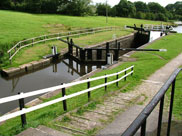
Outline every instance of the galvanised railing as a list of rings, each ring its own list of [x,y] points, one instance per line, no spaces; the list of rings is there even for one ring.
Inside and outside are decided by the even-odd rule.
[[[171,75],[167,81],[162,87],[159,91],[153,98],[150,102],[143,110],[133,122],[128,128],[122,135],[123,136],[133,136],[137,132],[140,127],[141,129],[141,136],[145,136],[146,134],[146,127],[147,119],[151,113],[160,101],[159,115],[158,119],[157,136],[160,136],[161,132],[162,120],[164,104],[164,97],[167,91],[172,84],[171,96],[170,101],[169,113],[168,122],[167,132],[167,136],[170,136],[171,121],[172,117],[173,105],[174,100],[175,86],[176,78],[182,69],[182,68],[179,68]]]

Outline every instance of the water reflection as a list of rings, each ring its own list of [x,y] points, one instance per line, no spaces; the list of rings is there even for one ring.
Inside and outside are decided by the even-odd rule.
[[[103,66],[100,64],[94,64],[96,65],[88,64],[81,64],[71,59],[65,59],[63,60],[55,63],[48,67],[28,74],[15,77],[11,79],[5,79],[0,77],[0,98],[1,98],[18,94],[18,92],[28,92],[45,88],[54,86],[59,85],[62,83],[67,83],[72,81],[98,68],[100,68]],[[18,102],[16,101],[17,102],[12,102],[5,104],[1,104],[0,107],[0,114],[6,113],[7,112],[13,109],[18,106]],[[27,98],[25,101],[27,102],[37,97],[37,96],[31,98]]]

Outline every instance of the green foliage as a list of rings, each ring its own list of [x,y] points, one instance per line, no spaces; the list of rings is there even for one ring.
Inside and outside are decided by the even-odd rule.
[[[133,3],[130,2],[126,0],[120,0],[119,4],[117,5],[116,6],[117,16],[124,17],[129,17],[129,15],[134,15],[136,11],[136,9]]]

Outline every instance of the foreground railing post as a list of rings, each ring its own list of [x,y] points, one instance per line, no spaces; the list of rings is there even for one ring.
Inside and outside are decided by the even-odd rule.
[[[88,101],[90,101],[91,94],[90,90],[88,93]],[[88,81],[87,84],[87,88],[89,89],[90,87],[90,81]]]
[[[64,111],[67,111],[67,105],[66,100],[63,100],[63,107]],[[66,94],[66,91],[65,90],[67,89],[63,88],[62,89],[62,96],[63,98]],[[62,84],[63,86],[63,83]]]
[[[146,120],[145,120],[141,127],[141,136],[145,136],[146,134]]]
[[[125,71],[125,76],[127,74],[127,71]],[[124,79],[124,81],[126,81],[126,77]]]
[[[170,107],[169,113],[168,124],[167,132],[167,136],[171,136],[170,135],[171,121],[172,117],[173,103],[174,99],[175,85],[176,79],[174,79],[174,81],[172,83],[172,89],[171,94]]]
[[[105,73],[105,84],[107,83],[107,75]],[[105,90],[106,92],[107,88],[107,85],[105,85]]]
[[[22,127],[23,127],[27,124],[26,120],[26,116],[27,115],[23,114],[21,116]],[[19,105],[21,111],[24,107],[25,108],[24,98],[20,99],[19,100]],[[19,93],[21,92],[17,93],[20,95],[24,93],[23,92]]]
[[[159,116],[158,123],[157,136],[160,136],[161,131],[162,119],[163,113],[164,99],[164,95],[161,99],[160,103]]]
[[[132,72],[134,68],[132,66],[131,70]],[[131,76],[133,76],[133,73],[131,73]]]
[[[117,72],[116,78],[118,81],[119,77],[118,73]],[[117,80],[116,85],[118,88],[119,83]]]

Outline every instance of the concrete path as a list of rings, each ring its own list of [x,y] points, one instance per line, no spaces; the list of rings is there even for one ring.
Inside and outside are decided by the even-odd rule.
[[[143,80],[143,83],[137,87],[136,88],[133,92],[136,96],[142,94],[149,98],[147,100],[142,106],[136,105],[132,106],[131,108],[117,116],[113,122],[106,127],[100,131],[98,132],[97,136],[120,136],[129,126],[139,114],[142,110],[148,103],[158,91],[166,81],[173,72],[175,70],[180,66],[182,65],[182,54],[180,54],[174,59],[168,63],[163,67],[158,70],[153,74],[146,80]],[[156,108],[147,121],[147,133],[151,135],[155,135],[151,133],[156,130],[157,125],[158,113],[158,109]],[[166,120],[167,119],[163,119],[164,123]]]

